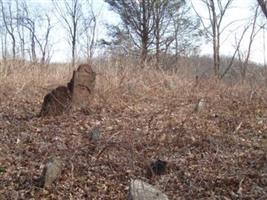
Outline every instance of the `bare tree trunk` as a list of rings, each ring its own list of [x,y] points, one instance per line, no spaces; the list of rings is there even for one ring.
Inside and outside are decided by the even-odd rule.
[[[1,34],[1,43],[2,57],[3,63],[2,68],[3,66],[2,71],[2,72],[5,77],[8,73],[8,69],[9,71],[7,64],[6,66],[7,58],[7,33],[5,30],[4,33]]]
[[[215,61],[214,63],[215,73],[216,71],[215,76],[218,78],[220,78],[220,67],[221,63],[220,58],[220,36],[221,35],[217,34],[216,44],[215,47],[216,45],[215,52]]]
[[[5,28],[7,32],[11,38],[12,42],[12,58],[15,59],[16,57],[16,40],[14,32],[13,21],[12,11],[11,7],[11,3],[8,4],[9,17],[9,21],[7,21],[7,17],[5,12],[5,8],[3,2],[3,0],[0,0],[1,6],[2,17],[4,24]]]
[[[78,0],[64,1],[64,7],[61,7],[63,6],[59,4],[57,0],[52,0],[56,9],[62,20],[62,23],[68,32],[70,41],[71,51],[71,67],[70,72],[74,69],[76,61],[76,57],[77,41],[78,27],[80,23],[82,14],[81,5],[81,4],[80,0]]]
[[[5,40],[6,36],[6,33],[5,35],[1,34],[1,48],[2,56],[2,60],[6,60],[6,38]]]
[[[248,27],[252,26],[251,32],[249,38],[249,40],[246,55],[245,53],[245,58],[244,60],[241,56],[240,47],[239,49],[240,44],[238,47],[238,51],[240,67],[240,71],[242,80],[243,83],[245,81],[247,74],[248,65],[251,52],[252,45],[256,36],[259,32],[261,29],[260,27],[257,31],[256,29],[256,25],[258,16],[258,12],[259,8],[258,6],[255,11],[254,17],[252,23]],[[245,28],[245,30],[243,31],[245,31],[249,28]]]
[[[178,36],[178,32],[176,28],[175,33],[175,57],[177,62],[178,58],[178,53],[179,55],[178,51],[179,52],[178,48],[179,48]]]
[[[16,23],[17,27],[16,27],[19,38],[20,44],[20,51],[21,57],[24,61],[25,59],[25,32],[23,24],[24,17],[24,13],[23,8],[21,11],[20,5],[18,1],[19,0],[15,0],[16,4],[16,10],[17,14],[16,19]]]
[[[22,27],[27,29],[29,31],[30,35],[30,49],[29,51],[31,60],[34,62],[36,62],[37,61],[36,44],[38,45],[39,49],[41,52],[41,63],[44,64],[45,62],[49,40],[49,36],[51,29],[50,19],[48,15],[46,15],[47,26],[46,29],[46,33],[44,37],[45,38],[39,38],[36,32],[36,27],[38,24],[39,23],[43,24],[44,23],[44,19],[42,17],[36,16],[31,16],[27,5],[25,3],[23,6],[23,12],[25,13],[24,15],[20,17],[20,22]],[[43,41],[44,39],[44,43]]]
[[[213,45],[213,61],[214,73],[215,77],[219,78],[220,68],[220,35],[218,27],[217,17],[216,14],[215,5],[213,0],[209,0],[210,2],[209,7],[210,5],[210,20],[212,25],[212,29]]]
[[[5,77],[6,75],[8,70],[7,67],[6,63],[7,55],[7,33],[5,32],[1,34],[1,43],[2,59],[3,62],[1,66],[2,67],[1,71],[1,75],[2,73]]]
[[[71,63],[73,64],[71,66],[72,68],[71,72],[75,67],[76,57],[76,50],[77,34],[77,25],[76,16],[75,14],[72,16],[73,29],[72,38],[72,61]],[[74,13],[75,13],[76,13],[76,9],[75,7],[77,6],[74,6]]]
[[[93,56],[94,52],[93,53],[94,49],[95,41],[96,27],[96,18],[94,17],[93,23],[94,23],[93,27],[92,38],[90,42],[89,53],[89,59],[91,60]]]
[[[24,27],[21,27],[22,31],[21,29],[21,32],[19,31],[18,30],[20,39],[21,45],[20,44],[21,55],[22,59],[25,60],[26,59],[25,56],[25,38]]]
[[[220,67],[221,63],[220,58],[220,49],[221,41],[220,43],[221,35],[224,29],[233,22],[228,23],[227,25],[222,28],[222,22],[224,18],[226,12],[230,6],[232,4],[233,0],[227,0],[223,1],[217,0],[201,0],[204,4],[206,6],[209,17],[208,16],[209,23],[207,26],[205,22],[206,19],[200,16],[196,9],[193,6],[193,8],[198,16],[203,27],[205,31],[206,36],[212,39],[213,51],[213,63],[214,73],[215,77],[220,79],[225,75],[220,74]]]
[[[160,58],[160,14],[158,6],[156,6],[154,14],[155,16],[154,15],[155,20],[154,18],[155,28],[155,39],[156,41],[155,40],[156,48],[156,63],[157,69],[159,64]]]
[[[146,0],[145,0],[141,3],[142,11],[142,37],[141,54],[141,61],[142,65],[146,62],[148,54],[149,33],[148,26],[147,9],[148,9],[146,5]]]
[[[42,54],[41,60],[41,64],[45,64],[46,60],[48,61],[48,59],[46,59],[48,49],[49,39],[51,29],[52,29],[50,17],[47,15],[46,14],[47,25],[46,32],[45,36],[44,43],[43,45],[40,40],[37,37],[35,38],[38,44]]]
[[[34,38],[35,31],[33,28],[33,32],[31,34],[31,47],[32,61],[35,62],[36,62],[37,59],[36,52],[35,37]]]
[[[72,56],[71,69],[72,67],[71,72],[75,67],[76,57],[75,56],[76,52],[75,54],[76,50],[75,52],[76,48],[76,40],[73,40],[72,43]]]

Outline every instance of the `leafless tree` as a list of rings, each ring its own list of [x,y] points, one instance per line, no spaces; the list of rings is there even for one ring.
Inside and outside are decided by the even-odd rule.
[[[152,44],[153,40],[153,35],[152,37],[154,27],[153,16],[153,9],[155,1],[151,0],[144,0],[140,1],[132,0],[105,0],[110,6],[113,11],[117,13],[120,17],[122,21],[122,28],[116,27],[114,30],[118,32],[126,32],[130,37],[132,41],[139,50],[140,48],[140,57],[142,64],[146,61],[148,56],[149,48]]]
[[[153,44],[155,45],[156,57],[157,66],[160,60],[160,54],[163,52],[168,52],[170,45],[175,41],[175,37],[173,33],[175,32],[173,24],[179,23],[180,19],[182,18],[178,18],[181,8],[185,6],[186,2],[182,0],[175,0],[171,1],[159,0],[160,1],[155,1],[154,6],[152,9],[153,11],[153,21],[154,25],[153,32],[153,37],[154,39]]]
[[[7,50],[7,33],[5,27],[4,29],[2,23],[0,27],[1,41],[1,53],[2,58],[1,63],[2,65],[0,67],[0,75],[6,76],[7,74],[8,76],[9,70],[9,65],[6,64],[8,53]]]
[[[47,13],[44,19],[41,19],[41,22],[42,24],[46,23],[46,28],[44,30],[45,33],[44,38],[39,38],[35,33],[35,39],[38,45],[41,52],[41,63],[44,64],[47,60],[48,62],[49,56],[49,44],[50,34],[53,27],[51,24],[51,20],[48,14]]]
[[[4,25],[5,28],[12,41],[12,58],[15,59],[16,57],[16,44],[15,27],[15,17],[13,15],[12,6],[11,2],[7,2],[7,7],[4,6],[4,4],[3,0],[0,0],[1,8],[1,12]]]
[[[241,52],[243,51],[239,48],[237,48],[238,50],[238,55],[240,72],[242,80],[243,82],[246,78],[249,61],[249,59],[251,55],[252,44],[253,44],[255,38],[262,28],[260,27],[257,28],[257,20],[259,12],[259,6],[257,6],[255,10],[255,15],[254,13],[253,18],[248,26],[249,27],[251,27],[251,31],[249,35],[249,38],[246,52]],[[246,31],[246,29],[243,30]]]
[[[87,60],[87,62],[91,62],[92,56],[93,58],[96,42],[96,33],[97,23],[97,19],[101,12],[101,10],[97,13],[94,9],[92,0],[87,0],[86,3],[86,8],[85,8],[87,12],[82,14],[82,22],[81,37],[81,41],[78,41],[82,44],[80,45],[83,53],[84,53]]]
[[[72,62],[72,68],[74,68],[76,60],[77,40],[78,33],[80,24],[81,24],[82,14],[82,3],[81,5],[82,0],[66,0],[63,2],[55,0],[52,0],[57,11],[60,17],[62,23],[68,33],[68,37],[70,41],[71,49],[71,53],[72,59],[71,64]]]
[[[8,74],[9,68],[7,64],[6,66],[7,56],[7,34],[5,30],[6,29],[2,29],[0,33],[1,35],[1,48],[2,64],[0,68],[0,75],[2,75],[6,76]]]
[[[5,62],[7,58],[7,33],[5,28],[1,27],[1,33],[0,31],[1,37],[1,46],[2,60]]]
[[[162,42],[161,40],[163,35],[171,21],[170,18],[166,21],[165,18],[167,8],[168,4],[168,1],[156,1],[153,11],[154,28],[154,32],[156,51],[156,61],[157,65],[159,63],[160,55],[160,48],[162,44]]]
[[[222,23],[226,14],[227,11],[230,7],[233,1],[234,0],[200,0],[205,6],[207,10],[208,14],[208,25],[205,21],[203,17],[201,17],[197,10],[194,8],[195,11],[199,17],[203,26],[205,33],[208,38],[212,39],[213,49],[213,60],[214,64],[213,64],[215,76],[219,78],[220,76],[220,67],[221,63],[220,58],[221,36],[224,31],[225,31],[226,27],[230,25],[231,23],[227,24],[226,26],[222,27]]]
[[[170,48],[172,44],[176,41],[177,47],[179,46],[178,41],[178,37],[174,38],[182,31],[177,30],[182,27],[177,25],[182,21],[186,23],[187,25],[191,23],[190,19],[183,21],[183,17],[176,13],[181,13],[180,11],[188,2],[184,0],[174,0],[170,1],[162,0],[144,0],[140,1],[132,0],[105,0],[110,6],[110,8],[120,16],[122,23],[118,26],[111,26],[113,30],[110,35],[115,36],[115,40],[109,44],[118,44],[118,42],[124,45],[130,46],[133,44],[132,52],[134,53],[139,52],[141,63],[143,63],[149,58],[154,54],[156,59],[156,65],[158,65],[160,60],[160,55],[169,53],[173,54],[173,49]],[[174,28],[176,28],[176,35],[173,33],[175,32]],[[182,28],[188,29],[185,25]],[[124,38],[128,41],[123,41]],[[181,43],[185,44],[183,41]]]
[[[30,13],[29,9],[26,3],[25,2],[22,6],[22,8],[25,14],[24,16],[20,16],[18,20],[20,21],[20,24],[28,30],[30,34],[30,56],[32,61],[37,61],[36,48],[36,26],[37,16],[32,17]]]
[[[21,27],[22,31],[18,34],[23,42],[22,41],[23,46],[22,50],[25,51],[24,45],[25,45],[24,37],[25,33],[24,29],[28,30],[30,41],[30,48],[29,53],[31,60],[35,62],[38,58],[37,54],[40,52],[41,53],[40,60],[43,65],[46,61],[48,57],[50,33],[52,28],[50,16],[46,13],[45,12],[41,13],[32,10],[26,3],[27,2],[23,2],[17,7],[20,7],[16,9],[20,11],[17,15],[17,19],[18,27]],[[20,32],[19,28],[17,32]],[[37,28],[40,27],[42,28]]]
[[[25,22],[20,20],[24,20],[25,14],[23,7],[23,6],[25,3],[26,2],[22,1],[15,0],[16,8],[16,29],[19,39],[20,45],[19,45],[21,57],[24,61],[26,59],[25,52],[26,39],[25,36],[25,27],[23,25],[24,23]]]
[[[192,52],[198,48],[199,42],[198,44],[200,37],[201,39],[202,33],[200,28],[200,24],[198,18],[194,19],[191,11],[191,7],[187,6],[188,5],[183,5],[177,12],[173,13],[171,17],[172,23],[171,23],[173,31],[173,40],[174,40],[171,44],[173,50],[175,54],[176,62],[181,54],[186,55]]]

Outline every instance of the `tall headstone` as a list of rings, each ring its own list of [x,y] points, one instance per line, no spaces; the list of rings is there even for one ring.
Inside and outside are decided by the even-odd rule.
[[[78,68],[73,74],[72,78],[69,83],[65,86],[60,86],[49,93],[45,96],[40,114],[41,117],[51,116],[55,116],[60,115],[72,109],[77,109],[84,108],[89,106],[93,97],[94,90],[96,78],[96,73],[92,70],[91,65],[87,64],[81,64]]]
[[[74,70],[73,76],[71,80],[68,85],[69,90],[71,91],[72,97],[72,104],[74,108],[81,108],[86,107],[91,104],[90,103],[93,97],[94,87],[95,87],[96,73],[94,72],[89,64],[81,64],[75,72]]]

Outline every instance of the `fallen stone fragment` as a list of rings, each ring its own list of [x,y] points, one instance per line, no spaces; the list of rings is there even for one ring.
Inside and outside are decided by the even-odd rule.
[[[92,129],[89,133],[89,140],[92,141],[98,141],[100,139],[101,135],[100,128],[98,127],[96,127]]]
[[[41,117],[50,116],[55,116],[63,114],[65,112],[69,111],[71,107],[71,95],[67,87],[63,86],[60,86],[53,90],[45,96],[44,100],[40,114]]]
[[[59,158],[53,157],[49,159],[44,168],[41,179],[41,186],[47,188],[51,187],[52,183],[57,179],[58,179],[61,174],[63,165],[62,161]]]
[[[162,174],[166,173],[167,167],[167,162],[159,159],[155,161],[150,163],[150,164],[147,168],[147,177],[150,178],[154,175],[164,175]]]
[[[159,190],[153,186],[141,180],[131,180],[130,184],[128,200],[168,200],[168,197],[163,193]]]

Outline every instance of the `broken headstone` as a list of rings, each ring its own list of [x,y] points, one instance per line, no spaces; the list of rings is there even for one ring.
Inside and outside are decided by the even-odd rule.
[[[67,87],[63,86],[60,86],[53,90],[45,96],[44,100],[40,114],[41,117],[48,116],[55,116],[63,114],[65,112],[70,110],[71,106],[71,95]]]
[[[89,64],[81,64],[75,72],[74,70],[73,76],[70,82],[68,83],[68,87],[72,95],[72,105],[76,108],[83,108],[88,106],[89,105],[92,98],[95,85],[96,75],[96,73],[94,72]]]
[[[163,193],[159,190],[153,186],[141,180],[131,180],[130,183],[129,191],[128,200],[168,200],[168,197]]]
[[[89,64],[81,64],[78,68],[73,74],[72,78],[69,83],[65,86],[61,86],[53,90],[45,96],[40,114],[41,117],[51,116],[55,116],[60,115],[68,111],[73,108],[78,109],[84,109],[88,107],[93,96],[93,92],[95,85],[96,73],[94,72]]]

